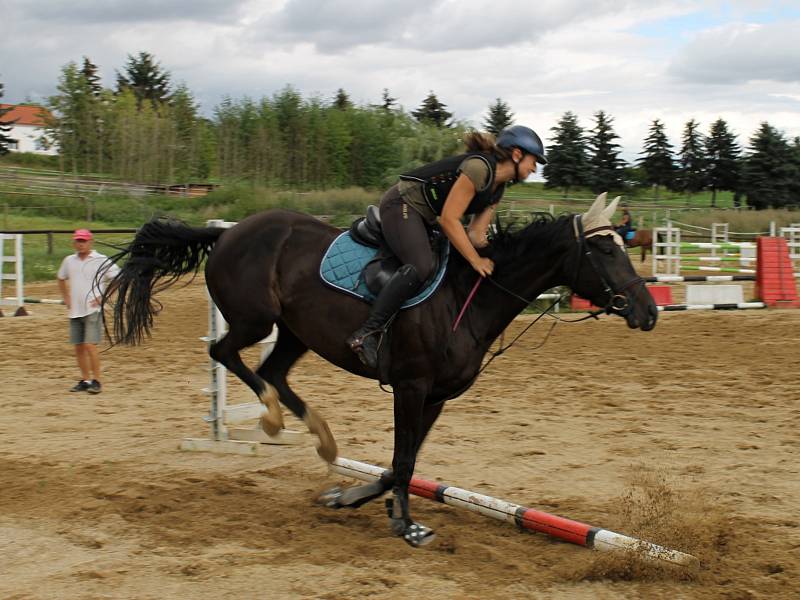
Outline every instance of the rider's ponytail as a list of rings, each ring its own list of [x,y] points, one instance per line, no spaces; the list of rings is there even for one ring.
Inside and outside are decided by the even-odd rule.
[[[493,153],[499,161],[511,160],[511,152],[505,148],[496,146],[495,141],[495,137],[489,133],[474,131],[470,131],[464,135],[464,143],[468,152],[480,152]]]

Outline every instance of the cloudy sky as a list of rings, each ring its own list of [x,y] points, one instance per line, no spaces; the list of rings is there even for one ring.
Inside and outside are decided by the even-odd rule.
[[[188,84],[207,115],[226,93],[234,98],[270,96],[289,83],[306,95],[332,98],[340,86],[359,104],[378,103],[384,87],[408,110],[415,109],[432,89],[458,118],[479,126],[490,103],[499,96],[511,106],[518,122],[535,128],[547,142],[551,128],[565,111],[574,111],[587,129],[597,109],[611,114],[627,159],[635,159],[652,119],[663,119],[672,142],[678,145],[684,122],[695,117],[705,131],[717,117],[725,118],[744,144],[764,119],[791,136],[800,135],[800,1],[542,0],[529,2],[502,0],[149,0],[0,0],[0,82],[6,84],[4,102],[40,101],[54,92],[62,65],[88,56],[98,66],[109,87],[128,56],[143,50],[153,53],[176,81]]]

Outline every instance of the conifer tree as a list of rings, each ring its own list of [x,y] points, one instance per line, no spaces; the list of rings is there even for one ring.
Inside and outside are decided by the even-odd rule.
[[[707,182],[704,143],[703,137],[699,130],[699,124],[692,118],[685,126],[682,139],[682,144],[679,156],[679,163],[676,188],[689,194],[697,193],[705,188]]]
[[[654,186],[656,197],[658,197],[660,185],[670,188],[674,185],[676,168],[673,161],[672,146],[669,142],[664,131],[664,125],[658,118],[652,122],[648,135],[644,143],[644,149],[637,163],[643,169],[645,183]]]
[[[594,114],[595,126],[592,130],[587,140],[590,172],[590,185],[593,192],[597,194],[607,191],[621,189],[623,185],[625,163],[619,156],[621,146],[613,140],[620,138],[612,129],[613,119],[601,110]]]
[[[334,99],[333,103],[333,107],[339,110],[345,110],[351,108],[353,106],[349,96],[343,88],[339,88]]]
[[[12,121],[7,121],[3,119],[3,116],[13,109],[9,107],[7,108],[0,108],[0,156],[4,155],[8,153],[10,144],[15,143],[14,139],[10,138],[7,134],[11,132]],[[0,99],[2,99],[4,92],[4,84],[0,82]]]
[[[543,171],[546,188],[563,188],[565,198],[571,188],[588,185],[590,175],[586,144],[583,130],[580,126],[576,115],[571,112],[566,112],[559,121],[555,127],[551,128],[553,139],[547,150],[548,162]]]
[[[450,127],[448,120],[452,118],[453,114],[446,110],[446,105],[441,103],[433,91],[431,91],[425,99],[419,109],[411,112],[412,116],[417,119],[418,122],[431,124],[439,128],[446,127]]]
[[[511,111],[509,105],[501,99],[497,98],[494,103],[489,106],[488,113],[483,125],[484,129],[495,136],[501,131],[514,123],[514,115]]]
[[[396,98],[390,96],[388,88],[384,88],[382,94],[382,102],[381,106],[384,110],[389,111],[393,110],[397,102]]]
[[[88,57],[84,56],[81,72],[87,83],[92,93],[97,97],[101,95],[103,88],[102,89],[101,79],[98,73],[98,67],[94,64],[91,61]]]
[[[758,131],[750,139],[749,154],[745,160],[742,187],[749,205],[757,209],[762,209],[771,207],[778,208],[797,205],[799,200],[795,195],[798,177],[800,179],[800,170],[796,164],[794,154],[784,135],[768,123],[763,121]]]
[[[736,136],[729,130],[726,122],[720,118],[711,125],[708,135],[705,140],[705,156],[707,176],[707,182],[712,191],[711,206],[716,206],[716,195],[718,190],[737,190],[740,176],[740,149],[736,141]]]
[[[142,51],[136,56],[128,55],[126,64],[122,73],[117,72],[117,94],[129,89],[134,93],[139,108],[145,100],[149,100],[154,108],[168,100],[170,95],[170,73],[162,68],[160,64],[151,53]]]

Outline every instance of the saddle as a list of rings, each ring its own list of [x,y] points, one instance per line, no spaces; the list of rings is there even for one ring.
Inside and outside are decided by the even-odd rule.
[[[385,241],[383,237],[379,208],[374,205],[369,205],[366,212],[366,216],[355,220],[349,229],[350,237],[357,243],[379,250],[363,269],[362,274],[363,281],[371,293],[377,295],[395,272],[403,265]],[[442,256],[442,246],[447,243],[446,237],[439,231],[430,231],[429,240],[434,256],[434,266],[433,273],[420,289],[426,290],[438,278]]]
[[[369,302],[374,301],[381,289],[401,265],[400,261],[393,253],[383,239],[378,208],[370,205],[365,216],[356,220],[349,229],[340,234],[329,246],[320,264],[320,277],[328,285],[340,291],[357,297]],[[443,234],[436,232],[431,237],[437,267],[431,277],[423,286],[418,294],[404,303],[402,308],[408,308],[419,304],[431,296],[444,278],[449,255],[449,242]]]

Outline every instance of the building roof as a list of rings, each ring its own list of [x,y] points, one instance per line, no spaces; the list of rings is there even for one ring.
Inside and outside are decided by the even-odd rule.
[[[22,105],[0,104],[0,110],[11,108],[11,110],[1,116],[3,122],[11,122],[16,121],[14,125],[25,125],[41,127],[46,125],[44,118],[51,116],[48,110],[44,107],[33,105]]]

